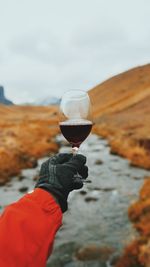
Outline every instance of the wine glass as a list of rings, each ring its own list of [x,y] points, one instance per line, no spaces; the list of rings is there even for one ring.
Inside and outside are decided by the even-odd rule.
[[[60,107],[60,119],[59,126],[62,134],[69,143],[71,144],[72,148],[73,155],[76,155],[80,146],[85,139],[87,138],[90,133],[92,129],[93,123],[92,124],[91,104],[89,96],[87,92],[79,90],[71,90],[66,92],[63,96],[61,100]]]

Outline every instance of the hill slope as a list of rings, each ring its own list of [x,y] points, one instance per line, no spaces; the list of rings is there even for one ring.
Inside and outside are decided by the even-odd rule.
[[[94,117],[96,124],[95,129],[94,127],[95,132],[109,139],[112,151],[126,157],[131,160],[133,164],[150,169],[150,103],[150,64],[144,66],[138,67],[118,75],[93,88],[89,93],[92,100]]]
[[[100,115],[107,114],[114,112],[118,112],[135,104],[142,100],[148,96],[150,97],[150,64],[147,65],[135,68],[125,72],[113,77],[92,89],[90,92],[90,95],[94,103],[94,114],[96,118],[100,116]]]
[[[54,141],[53,138],[59,131],[57,124],[58,124],[57,111],[57,107],[43,107],[21,106],[10,106],[0,105],[0,160],[0,185],[2,185],[8,180],[10,176],[18,174],[22,168],[27,168],[36,165],[36,159],[45,155],[51,152],[57,152],[57,146]]]

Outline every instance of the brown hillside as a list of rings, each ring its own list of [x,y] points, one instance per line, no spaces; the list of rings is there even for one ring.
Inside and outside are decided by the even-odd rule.
[[[57,115],[57,107],[42,107],[20,106],[8,106],[0,105],[0,170],[0,185],[6,182],[9,178],[11,176],[19,173],[22,168],[29,167],[36,165],[36,159],[49,153],[57,151],[57,146],[54,141],[53,138],[59,131],[57,124],[58,120]]]
[[[93,105],[93,111],[96,124],[95,128],[95,132],[109,139],[112,151],[126,157],[131,160],[132,163],[141,167],[150,168],[150,104],[150,64],[144,66],[138,67],[118,75],[97,86],[89,92]]]
[[[150,64],[144,66],[138,67],[125,72],[113,77],[99,85],[94,88],[89,92],[91,97],[94,104],[94,108],[93,109],[94,113],[94,117],[98,118],[102,115],[111,113],[121,111],[141,101],[145,98],[149,96],[150,98]]]

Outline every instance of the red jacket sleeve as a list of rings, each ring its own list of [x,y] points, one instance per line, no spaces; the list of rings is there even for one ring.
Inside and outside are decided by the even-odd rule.
[[[51,254],[54,239],[56,232],[62,224],[62,214],[61,210],[59,206],[51,195],[47,192],[42,189],[35,189],[33,193],[29,193],[27,194],[17,202],[14,203],[8,206],[0,217],[0,267],[45,267],[48,256]]]

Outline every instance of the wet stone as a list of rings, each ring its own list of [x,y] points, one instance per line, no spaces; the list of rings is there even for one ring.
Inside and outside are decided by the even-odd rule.
[[[5,178],[1,178],[0,181],[0,186],[4,186],[8,181],[9,180]]]
[[[11,183],[7,183],[6,186],[8,187],[12,187],[12,184]]]
[[[110,187],[105,188],[95,187],[92,189],[99,191],[100,191],[108,192],[113,191],[117,189],[113,187],[108,188]]]
[[[94,164],[99,165],[103,164],[103,161],[99,159],[94,162],[96,163]]]
[[[112,157],[111,161],[114,162],[118,162],[119,161],[119,157],[115,156],[117,157]]]
[[[92,152],[99,152],[100,150],[100,148],[94,148],[93,147]]]
[[[24,187],[19,188],[19,192],[24,193],[28,191],[28,187],[24,186]]]
[[[88,193],[84,190],[82,190],[78,192],[82,195],[86,195]]]
[[[101,191],[101,188],[99,187],[93,187],[92,190]]]
[[[112,155],[116,155],[118,158],[118,156],[117,152],[111,149],[110,150],[110,154]]]
[[[86,196],[85,201],[88,202],[97,201],[99,199],[95,197],[89,197],[91,196],[87,197]]]
[[[141,177],[136,176],[132,177],[134,180],[144,179],[144,177]]]
[[[21,181],[25,179],[26,177],[24,175],[20,174],[18,177],[18,181]]]
[[[76,258],[81,261],[82,261],[99,260],[103,262],[106,262],[110,257],[114,251],[115,250],[111,247],[107,247],[99,246],[92,244],[87,246],[86,246],[79,249],[76,253]]]

